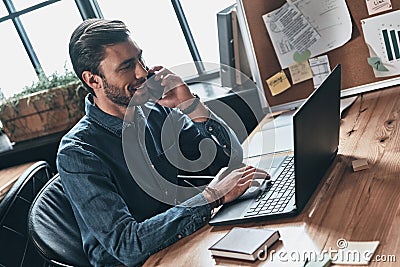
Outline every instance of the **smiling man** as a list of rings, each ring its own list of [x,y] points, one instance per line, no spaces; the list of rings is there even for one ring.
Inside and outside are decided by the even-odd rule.
[[[149,68],[144,64],[141,48],[130,38],[130,34],[123,22],[114,20],[90,19],[78,26],[71,36],[69,47],[70,58],[76,73],[89,91],[85,101],[86,115],[62,138],[57,157],[57,166],[65,192],[71,204],[81,232],[84,251],[93,266],[133,266],[141,264],[152,254],[201,228],[208,222],[213,208],[236,199],[248,188],[253,178],[268,177],[266,173],[249,166],[241,166],[242,150],[233,132],[191,93],[187,85],[176,75],[160,66]],[[207,171],[214,174],[227,165],[233,171],[225,171],[223,180],[220,175],[202,191],[192,195],[188,199],[179,197],[182,188],[178,186],[178,173],[183,169],[191,171]],[[152,76],[153,82],[163,89],[160,100],[149,93],[156,88],[150,85],[147,77]]]

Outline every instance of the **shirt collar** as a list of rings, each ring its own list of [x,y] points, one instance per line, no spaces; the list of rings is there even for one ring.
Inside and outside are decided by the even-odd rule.
[[[135,126],[138,124],[144,126],[146,119],[146,115],[144,111],[142,106],[136,106],[135,111],[134,120],[128,122],[123,120],[119,118],[106,113],[96,106],[94,102],[93,95],[89,93],[85,99],[85,111],[88,118],[102,127],[111,132],[122,138],[122,131],[127,127]],[[151,109],[156,105],[154,102],[149,102],[144,105],[146,110]]]
[[[106,113],[96,106],[94,102],[93,96],[92,94],[88,94],[85,99],[85,111],[88,118],[97,124],[109,131],[121,137],[122,135],[123,120],[119,118]]]

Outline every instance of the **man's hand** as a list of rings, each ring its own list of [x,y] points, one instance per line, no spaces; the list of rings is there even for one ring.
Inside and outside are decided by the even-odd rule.
[[[212,190],[205,190],[203,194],[209,203],[215,202],[217,200],[216,197],[222,198],[222,204],[227,203],[232,201],[244,193],[251,185],[254,179],[270,179],[270,175],[266,172],[260,169],[250,166],[246,166],[231,171],[227,168],[223,168],[210,183],[208,186]],[[210,194],[210,192],[216,192],[217,197],[213,194]]]
[[[163,106],[171,108],[178,108],[181,110],[188,108],[193,102],[195,98],[187,85],[180,77],[169,70],[164,68],[161,66],[157,66],[147,70],[151,74],[155,74],[147,81],[147,85],[151,94],[154,96],[153,100],[157,101],[157,103]],[[192,121],[198,122],[202,122],[206,121],[209,115],[209,110],[200,102],[195,109],[189,114],[187,114]]]
[[[158,88],[155,88],[155,90],[163,90],[162,95],[160,99],[154,99],[161,105],[167,107],[173,108],[177,107],[183,109],[180,105],[185,106],[189,106],[192,98],[194,98],[185,82],[180,77],[169,70],[160,66],[156,66],[149,70],[149,73],[155,73],[155,75],[149,79],[148,84],[151,91],[155,87],[154,84],[158,84]]]

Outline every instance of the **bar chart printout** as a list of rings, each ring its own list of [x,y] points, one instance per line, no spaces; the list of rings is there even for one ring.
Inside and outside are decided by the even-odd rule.
[[[384,41],[387,57],[388,61],[392,61],[395,59],[400,59],[399,41],[400,37],[400,31],[384,29],[383,31],[382,29],[382,34]]]
[[[369,49],[371,59],[372,58],[379,58],[384,67],[385,71],[381,71],[377,69],[373,69],[375,77],[386,77],[400,74],[400,10],[397,10],[381,15],[362,20],[361,22],[365,41]]]

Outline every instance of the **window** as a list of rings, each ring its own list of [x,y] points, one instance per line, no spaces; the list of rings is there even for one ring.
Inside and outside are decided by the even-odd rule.
[[[0,34],[7,37],[2,39],[2,48],[0,54],[1,59],[0,70],[2,74],[0,78],[0,87],[6,98],[22,90],[24,86],[29,85],[37,79],[37,73],[43,70],[47,76],[56,71],[62,72],[65,66],[71,69],[68,53],[68,44],[70,36],[73,30],[82,20],[80,11],[84,17],[103,16],[109,19],[119,19],[125,22],[132,33],[132,37],[144,51],[144,58],[149,66],[162,65],[168,68],[181,70],[178,74],[184,77],[196,76],[198,73],[175,11],[173,5],[174,0],[164,1],[98,0],[46,0],[3,0],[0,6]],[[236,0],[221,0],[217,1],[205,0],[200,1],[180,0],[183,11],[187,20],[206,71],[218,72],[219,55],[216,16],[217,12],[234,3]],[[17,17],[16,26],[8,16],[7,5],[12,6],[11,13],[20,12],[26,12]],[[22,29],[23,35],[17,33],[17,26]],[[94,11],[99,6],[100,10]],[[29,45],[24,47],[24,42]]]
[[[4,5],[0,5],[0,17],[3,17],[8,15],[8,13]]]
[[[30,1],[24,0],[14,0],[12,1],[16,10],[21,10],[35,5],[45,2],[42,0],[28,0]]]
[[[98,0],[99,5],[105,18],[110,19],[120,19],[126,23],[132,33],[132,37],[144,51],[144,57],[148,65],[160,65],[180,71],[179,74],[185,77],[194,76],[198,74],[176,14],[171,1],[150,1],[135,1],[134,7],[131,0],[127,0],[111,1],[107,0]],[[217,1],[207,0],[198,1],[186,0],[181,0],[182,7],[200,53],[201,60],[205,62],[204,66],[206,71],[216,71],[216,63],[219,63],[218,38],[216,16],[217,12],[230,5],[236,2],[233,0],[221,0]]]
[[[6,2],[10,4],[14,7],[16,12],[32,7],[38,4],[42,4],[41,8],[33,9],[27,13],[20,15],[18,25],[22,28],[29,43],[33,49],[33,54],[37,57],[39,64],[47,76],[56,71],[63,72],[65,66],[69,67],[68,46],[70,32],[82,21],[74,1],[30,1],[15,0],[13,1],[8,0],[0,5],[0,19],[5,17],[9,14],[5,6]],[[7,20],[0,22],[0,35],[8,38],[2,38],[2,48],[0,52],[1,63],[0,70],[2,74],[0,77],[0,87],[6,98],[9,97],[21,91],[27,85],[29,85],[38,80],[37,71],[28,56],[29,49],[25,49],[21,36],[18,35],[17,30],[11,19]]]
[[[68,49],[69,40],[73,30],[82,21],[74,1],[61,1],[21,16],[20,18],[44,71],[47,75],[52,74],[54,71],[63,72],[65,64],[70,69],[72,69],[69,58]],[[67,18],[63,17],[67,14]]]
[[[19,11],[30,7],[41,3],[46,2],[42,0],[13,0],[12,2],[16,10]]]
[[[193,61],[172,5],[170,1],[135,1],[133,6],[131,0],[120,0],[116,1],[102,0],[97,0],[105,19],[117,19],[121,20],[127,25],[131,32],[131,36],[143,50],[143,56],[146,62],[149,66],[160,65],[170,68],[189,62]],[[193,75],[195,70],[191,70]]]
[[[219,64],[219,47],[218,40],[217,17],[217,13],[227,7],[235,3],[235,0],[203,0],[199,1],[187,0],[180,0],[182,6],[201,57],[202,61],[212,63],[211,65]]]
[[[38,78],[33,67],[12,22],[10,21],[6,21],[1,23],[0,24],[0,36],[5,36],[8,38],[2,38],[2,43],[0,51],[0,57],[1,61],[0,68],[0,87],[5,97],[9,97],[21,90],[26,85],[30,84]]]

